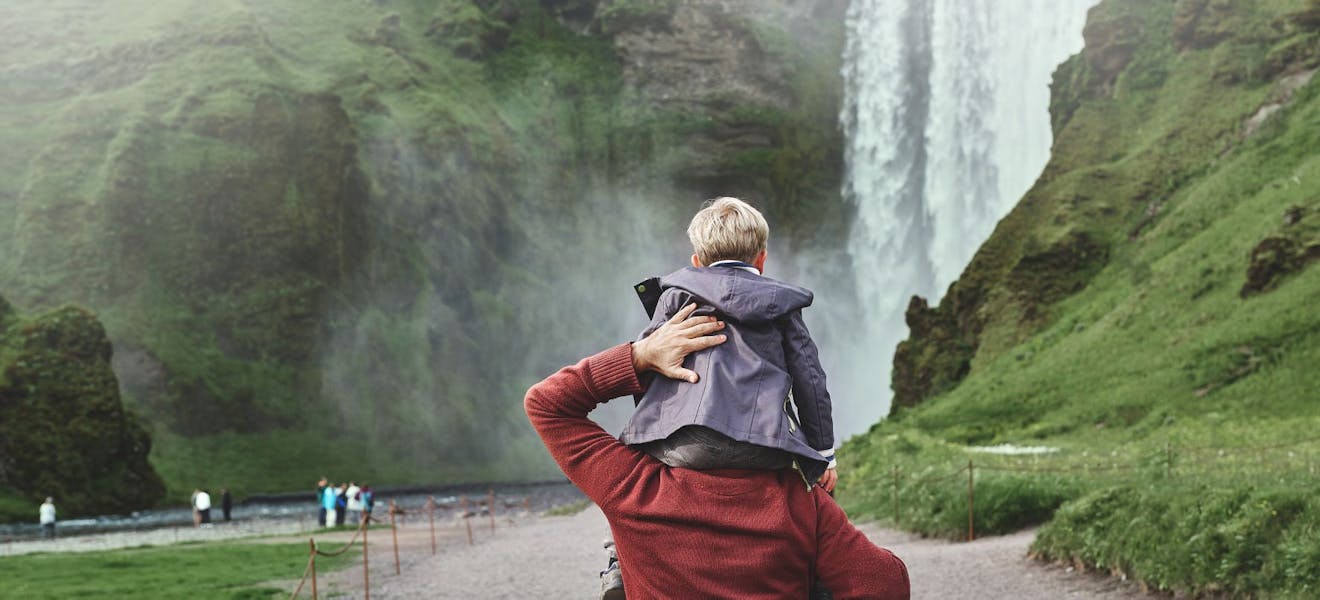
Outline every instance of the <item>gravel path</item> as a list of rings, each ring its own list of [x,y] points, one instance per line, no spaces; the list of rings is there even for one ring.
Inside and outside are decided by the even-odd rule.
[[[438,553],[432,557],[429,529],[425,521],[405,524],[399,528],[401,575],[395,575],[389,531],[374,530],[370,533],[371,597],[379,599],[404,598],[467,599],[596,598],[598,587],[597,570],[604,566],[605,555],[599,544],[608,536],[608,527],[602,513],[594,506],[574,516],[542,517],[521,513],[501,517],[493,534],[485,517],[472,518],[474,544],[469,547],[461,519],[437,524]],[[1128,582],[1028,560],[1025,555],[1034,534],[1030,531],[964,543],[930,540],[866,525],[861,528],[876,543],[892,550],[907,563],[913,584],[913,599],[998,598],[1053,600],[1062,598],[1111,599],[1150,598]],[[360,566],[321,577],[321,589],[333,598],[362,598],[363,580]],[[322,543],[332,548],[329,537]],[[297,581],[286,584],[290,590]]]

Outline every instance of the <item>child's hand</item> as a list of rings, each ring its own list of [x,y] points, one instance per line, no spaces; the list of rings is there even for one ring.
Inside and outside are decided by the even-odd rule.
[[[837,480],[837,469],[830,468],[832,469],[827,469],[818,481],[818,485],[828,493],[833,493]]]

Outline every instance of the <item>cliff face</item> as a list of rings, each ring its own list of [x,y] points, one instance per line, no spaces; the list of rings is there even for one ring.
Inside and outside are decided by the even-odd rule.
[[[0,519],[30,519],[35,506],[46,496],[54,496],[66,515],[122,513],[151,506],[163,496],[164,485],[147,460],[151,445],[146,429],[122,406],[115,377],[110,367],[111,346],[100,323],[87,310],[64,308],[29,319],[0,309]]]
[[[605,0],[598,2],[550,2],[551,9],[565,26],[610,40],[619,68],[623,97],[661,119],[678,121],[679,139],[661,141],[634,157],[623,158],[634,166],[657,159],[656,152],[668,153],[667,179],[684,193],[702,197],[720,189],[723,194],[756,199],[777,221],[776,232],[800,244],[819,234],[842,235],[847,214],[837,197],[842,173],[842,139],[836,123],[842,92],[840,60],[844,39],[843,21],[847,3],[841,0],[817,0],[809,2],[693,1],[638,2],[630,0]]]
[[[915,406],[950,389],[1007,355],[1025,356],[1019,346],[1050,326],[1075,315],[1059,305],[1088,286],[1106,270],[1126,272],[1139,287],[1145,285],[1159,256],[1234,216],[1209,214],[1200,221],[1168,223],[1170,215],[1202,210],[1202,206],[1247,192],[1212,188],[1211,181],[1240,176],[1232,162],[1280,133],[1287,113],[1299,110],[1295,100],[1320,65],[1319,40],[1309,17],[1316,9],[1302,1],[1266,7],[1250,2],[1195,0],[1140,2],[1108,0],[1092,10],[1084,33],[1086,50],[1059,67],[1054,77],[1052,111],[1055,135],[1052,158],[1037,183],[999,225],[936,308],[916,297],[906,313],[912,336],[897,349],[894,374],[895,408]],[[1245,295],[1272,283],[1275,272],[1297,273],[1309,263],[1314,236],[1304,223],[1313,208],[1306,192],[1270,209],[1290,221],[1287,236],[1271,235],[1253,253],[1250,281],[1231,284]],[[1280,159],[1269,163],[1272,171],[1296,167],[1298,158],[1288,145]],[[1247,270],[1246,260],[1234,256],[1239,275]],[[1299,178],[1303,190],[1316,188]],[[1267,120],[1274,129],[1262,135]]]
[[[153,459],[177,496],[208,482],[238,490],[296,488],[331,462],[366,477],[402,479],[538,476],[550,471],[514,402],[533,378],[621,334],[601,325],[636,315],[625,296],[631,280],[670,265],[665,252],[681,245],[681,221],[703,197],[741,194],[766,208],[781,241],[800,244],[843,226],[837,117],[842,2],[544,2],[505,0],[322,2],[228,5],[172,0],[139,15],[91,3],[13,3],[0,10],[0,49],[10,58],[0,89],[1,172],[0,288],[25,311],[75,303],[98,311],[115,346],[114,363],[127,403],[140,412],[158,437]],[[608,281],[584,272],[574,255],[617,262]],[[198,458],[217,465],[206,473],[193,466]]]

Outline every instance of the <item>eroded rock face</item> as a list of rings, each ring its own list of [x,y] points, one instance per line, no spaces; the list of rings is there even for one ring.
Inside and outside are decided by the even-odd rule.
[[[841,181],[842,135],[836,124],[842,93],[840,69],[847,3],[841,0],[709,0],[652,2],[559,0],[547,2],[561,22],[588,35],[603,35],[612,41],[628,100],[672,118],[678,125],[682,155],[674,160],[674,181],[684,193],[730,195],[748,198],[788,225],[818,220],[841,235],[844,212],[837,191]],[[815,204],[819,219],[806,219],[792,211],[805,200]]]
[[[122,405],[115,376],[110,366],[111,344],[98,320],[87,310],[65,307],[32,319],[0,318],[0,370],[0,487],[15,491],[32,501],[33,507],[46,496],[53,496],[65,515],[121,513],[148,507],[164,496],[164,485],[147,460],[152,443],[145,428]]]
[[[1309,207],[1294,206],[1284,213],[1280,230],[1275,234],[1264,239],[1252,250],[1244,284],[1239,293],[1242,299],[1271,291],[1286,278],[1301,271],[1320,259],[1320,212],[1315,206]]]
[[[1175,6],[1174,19],[1174,43],[1180,50],[1209,48],[1232,36],[1232,30],[1227,26],[1232,24],[1233,0],[1179,0]]]
[[[897,408],[915,406],[922,400],[950,389],[968,374],[976,348],[974,340],[965,339],[971,332],[959,325],[954,311],[932,309],[924,298],[914,295],[904,316],[910,329],[910,338],[899,344],[894,357],[893,384],[894,397],[891,409],[891,415]]]
[[[1132,60],[1138,47],[1140,21],[1128,15],[1120,15],[1115,17],[1089,19],[1083,31],[1085,46],[1082,55],[1096,75],[1096,85],[1103,89],[1108,89]]]

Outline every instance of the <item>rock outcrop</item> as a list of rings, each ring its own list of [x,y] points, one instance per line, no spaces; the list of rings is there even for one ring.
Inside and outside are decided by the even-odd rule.
[[[0,314],[0,491],[21,497],[35,506],[46,496],[54,496],[64,515],[123,513],[152,506],[163,497],[165,487],[147,460],[152,443],[146,430],[122,404],[115,376],[110,366],[111,344],[97,318],[85,309],[66,307],[32,318]],[[0,513],[0,519],[20,517]]]

